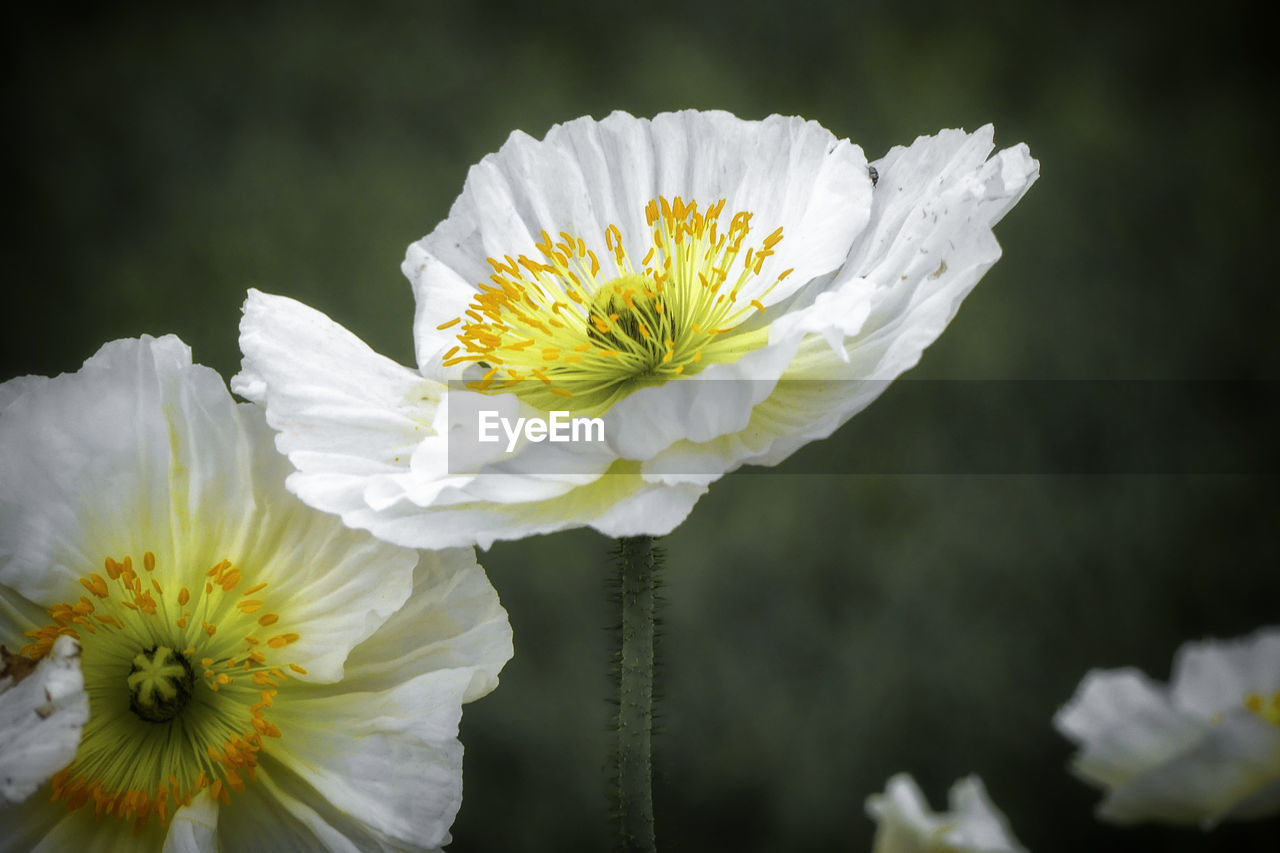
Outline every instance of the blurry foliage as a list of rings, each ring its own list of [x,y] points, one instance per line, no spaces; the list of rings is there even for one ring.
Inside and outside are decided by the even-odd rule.
[[[412,296],[397,268],[405,247],[446,215],[469,166],[519,128],[539,137],[555,122],[619,108],[642,114],[685,107],[802,114],[863,145],[870,158],[940,127],[995,123],[1000,146],[1028,141],[1044,177],[997,230],[1006,253],[912,375],[935,378],[1276,379],[1278,299],[1270,255],[1278,172],[1270,146],[1276,67],[1263,59],[1265,31],[1228,3],[1194,16],[1168,4],[827,2],[767,4],[387,3],[345,7],[265,2],[227,10],[105,8],[63,20],[29,6],[8,22],[3,38],[11,223],[4,233],[6,328],[0,352],[2,376],[72,370],[108,338],[175,331],[227,377],[237,369],[236,322],[246,286],[287,294],[323,309],[387,355],[412,364]],[[944,455],[953,439],[946,414],[891,403],[893,389],[858,421],[773,474],[728,477],[670,538],[657,811],[663,850],[868,850],[872,826],[860,806],[894,771],[913,771],[937,805],[953,779],[978,771],[1024,843],[1036,851],[1263,849],[1277,821],[1199,830],[1106,828],[1090,816],[1098,795],[1065,773],[1070,749],[1048,722],[1090,666],[1136,665],[1164,679],[1177,645],[1192,637],[1240,635],[1276,618],[1275,472],[1251,476],[826,476],[785,472],[835,470],[877,451],[874,436],[906,431]],[[603,758],[607,742],[605,540],[587,531],[498,545],[483,558],[510,612],[518,649],[498,692],[466,709],[466,799],[452,851],[595,851],[605,846]],[[1035,430],[1035,412],[1002,415]]]

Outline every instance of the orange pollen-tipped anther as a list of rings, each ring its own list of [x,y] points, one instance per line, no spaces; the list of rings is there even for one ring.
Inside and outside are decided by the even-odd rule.
[[[96,573],[92,573],[89,577],[80,579],[80,583],[92,594],[99,598],[106,598],[109,593],[106,582],[101,576]]]

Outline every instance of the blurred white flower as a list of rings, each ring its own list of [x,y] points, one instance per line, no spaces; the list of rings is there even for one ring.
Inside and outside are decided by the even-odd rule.
[[[872,795],[866,802],[866,811],[878,823],[872,853],[1026,853],[1010,831],[1006,818],[991,802],[981,781],[977,776],[970,776],[955,783],[949,792],[949,812],[932,813],[923,794],[911,775],[903,773],[890,778],[883,794]]]
[[[470,548],[423,554],[386,544],[306,507],[282,487],[288,464],[275,452],[260,408],[234,402],[216,372],[193,364],[183,342],[169,337],[109,342],[74,375],[26,377],[0,385],[0,641],[29,661],[9,657],[6,666],[40,665],[0,696],[0,755],[6,804],[0,811],[0,850],[266,850],[435,849],[446,842],[461,799],[460,705],[490,691],[513,648],[505,613]],[[38,723],[22,713],[29,702],[8,700],[41,678],[52,715]],[[40,754],[32,737],[48,737],[58,756]],[[82,684],[88,713],[76,715],[75,695]],[[56,696],[50,668],[65,680]],[[13,749],[21,779],[9,776]]]
[[[1053,718],[1059,731],[1081,747],[1071,766],[1077,776],[1107,791],[1097,813],[1101,819],[1122,824],[1152,821],[1202,825],[1207,828],[1222,820],[1258,818],[1280,811],[1280,628],[1271,627],[1235,641],[1208,641],[1183,645],[1175,657],[1170,686],[1159,685],[1134,668],[1089,671],[1073,697]]]
[[[860,148],[799,117],[744,121],[726,113],[686,111],[641,120],[619,111],[600,121],[583,118],[553,127],[542,141],[520,132],[472,168],[448,218],[408,250],[402,269],[414,285],[417,372],[380,357],[331,319],[292,300],[250,291],[241,328],[243,370],[232,382],[236,392],[265,404],[280,447],[297,469],[288,486],[306,502],[399,545],[489,543],[586,524],[612,536],[667,533],[683,520],[710,482],[745,464],[774,465],[810,441],[829,435],[917,361],[1001,251],[990,230],[1039,176],[1024,144],[991,155],[993,129],[941,131],[868,164]],[[477,441],[477,412],[488,409],[509,423],[547,421],[556,410],[601,421],[601,442],[556,443],[533,431],[491,445]]]

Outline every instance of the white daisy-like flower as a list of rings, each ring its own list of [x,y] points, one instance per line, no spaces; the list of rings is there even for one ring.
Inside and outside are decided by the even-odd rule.
[[[1176,654],[1170,686],[1158,684],[1136,669],[1094,670],[1087,674],[1073,698],[1054,716],[1056,729],[1081,747],[1071,763],[1075,775],[1107,791],[1097,811],[1101,819],[1121,824],[1155,821],[1211,827],[1222,820],[1260,818],[1280,811],[1280,628],[1270,627],[1240,640],[1187,643]]]
[[[990,230],[1036,180],[1039,167],[1022,144],[993,155],[992,128],[942,131],[868,164],[860,148],[799,117],[745,121],[723,112],[684,111],[641,120],[620,112],[600,121],[584,118],[553,127],[542,141],[519,132],[473,168],[447,219],[408,250],[402,269],[414,285],[417,371],[384,359],[326,316],[289,299],[250,291],[241,328],[243,368],[232,389],[266,406],[279,446],[297,468],[288,487],[310,504],[397,544],[481,543],[588,525],[612,536],[660,535],[680,524],[709,483],[744,464],[775,465],[807,442],[827,436],[915,363],[1001,252]],[[494,442],[479,439],[485,416]],[[581,418],[581,434],[566,424]]]
[[[6,666],[37,667],[0,696],[0,759],[7,803],[0,810],[0,850],[270,850],[435,849],[445,843],[461,798],[460,706],[490,691],[513,648],[507,617],[470,548],[422,554],[378,541],[302,504],[283,487],[288,466],[274,449],[260,408],[234,402],[216,372],[191,363],[188,347],[174,337],[109,342],[76,373],[53,378],[25,377],[0,385],[0,639],[10,651]],[[53,715],[38,724],[24,714],[42,710],[8,698],[39,678],[46,666],[83,685],[88,717],[74,715],[75,684],[67,683]],[[25,775],[10,797],[9,750],[27,750],[16,762]],[[39,736],[62,758],[35,756]]]
[[[909,774],[901,773],[889,779],[884,794],[871,795],[866,802],[867,813],[877,824],[872,853],[1026,853],[1010,831],[1006,817],[991,803],[980,777],[970,776],[955,783],[949,791],[949,812],[933,813],[919,786]]]

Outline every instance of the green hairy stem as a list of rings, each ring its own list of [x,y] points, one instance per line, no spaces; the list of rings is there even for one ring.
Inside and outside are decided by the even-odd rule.
[[[630,853],[651,853],[656,850],[653,810],[651,745],[653,726],[655,647],[656,574],[661,562],[661,554],[652,536],[621,538],[618,545],[618,588],[622,609],[620,652],[617,659],[618,696],[616,790],[621,849]]]

